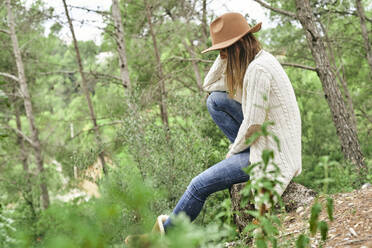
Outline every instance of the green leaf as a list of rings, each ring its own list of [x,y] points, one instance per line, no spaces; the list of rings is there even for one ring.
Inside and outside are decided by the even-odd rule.
[[[248,210],[245,212],[256,218],[260,217],[259,216],[259,212],[257,211]]]
[[[321,234],[321,238],[324,242],[327,238],[328,228],[328,224],[324,221],[320,221],[319,223],[319,227]]]
[[[256,246],[259,248],[267,248],[267,246],[266,241],[262,238],[258,238],[260,239],[256,239]]]
[[[254,230],[259,226],[255,224],[250,223],[252,224],[249,224],[244,228],[243,233],[252,233],[253,231]]]
[[[278,243],[276,238],[274,237],[273,237],[270,239],[272,243],[272,248],[277,248],[278,247]]]
[[[270,236],[274,235],[278,233],[277,228],[275,228],[271,222],[266,218],[262,218],[262,222],[261,220],[262,226],[268,236]]]
[[[296,242],[296,248],[304,248],[308,247],[310,239],[304,234],[301,234],[298,238]]]
[[[334,203],[333,198],[329,197],[327,198],[327,202],[326,204],[328,216],[331,221],[333,221],[334,217],[333,219],[333,215]]]
[[[312,236],[314,236],[316,232],[318,224],[318,220],[321,210],[321,204],[317,202],[315,203],[314,203],[311,209],[311,216],[309,221],[310,227],[310,231]]]
[[[258,131],[254,132],[246,141],[246,144],[251,145],[255,140],[261,136],[262,136],[262,133]]]
[[[274,135],[273,134],[273,138],[276,143],[278,147],[278,150],[281,151],[280,146],[280,141],[278,137]]]
[[[273,222],[274,223],[278,225],[282,224],[281,223],[280,219],[276,216],[274,215],[271,217]]]
[[[263,161],[265,165],[268,165],[269,161],[274,158],[274,152],[272,150],[268,150],[264,149],[262,153],[262,157],[261,155]]]

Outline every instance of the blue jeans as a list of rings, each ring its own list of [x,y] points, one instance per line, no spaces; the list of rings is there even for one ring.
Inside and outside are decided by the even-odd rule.
[[[181,212],[185,212],[192,222],[197,217],[201,210],[207,197],[211,194],[218,191],[230,188],[234,184],[249,181],[249,176],[241,169],[250,165],[249,158],[250,153],[249,148],[237,154],[235,154],[210,167],[192,179],[186,190],[174,209],[171,216],[176,215]],[[227,92],[215,91],[210,94],[207,100],[207,107],[212,118],[217,125],[233,144],[243,120],[243,115],[240,103],[227,97]],[[171,218],[168,218],[164,224],[165,232],[171,225]]]

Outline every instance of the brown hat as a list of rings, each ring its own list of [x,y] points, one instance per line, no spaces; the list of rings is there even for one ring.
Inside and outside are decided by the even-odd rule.
[[[212,38],[212,47],[209,48],[201,52],[203,53],[214,50],[225,48],[231,45],[248,33],[252,32],[253,33],[259,31],[261,27],[262,22],[258,23],[258,24],[251,28],[242,14],[238,13],[226,13],[213,21],[210,25],[210,34]]]

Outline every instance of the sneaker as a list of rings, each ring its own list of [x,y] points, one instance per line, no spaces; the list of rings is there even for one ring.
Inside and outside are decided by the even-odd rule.
[[[127,236],[125,240],[125,244],[129,247],[150,247],[151,243],[151,235],[147,233],[148,234],[135,235],[131,235]],[[162,215],[158,216],[154,225],[151,232],[154,233],[158,233],[162,236],[165,234],[164,223],[168,218],[170,216],[165,215]]]
[[[152,232],[155,233],[161,233],[159,234],[163,235],[165,234],[165,230],[163,225],[165,222],[169,217],[168,215],[161,215],[159,216],[158,216],[156,221],[152,229]]]

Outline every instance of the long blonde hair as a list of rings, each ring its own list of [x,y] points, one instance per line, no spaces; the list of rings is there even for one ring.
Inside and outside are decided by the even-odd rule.
[[[242,90],[244,76],[248,66],[255,57],[257,53],[261,50],[261,44],[252,33],[248,33],[248,34],[244,36],[238,41],[226,48],[227,56],[226,78],[227,88],[229,92],[229,97],[233,99],[234,93],[235,94],[238,87]]]

